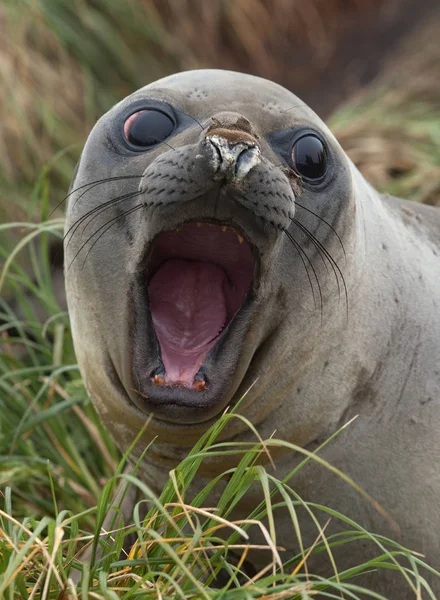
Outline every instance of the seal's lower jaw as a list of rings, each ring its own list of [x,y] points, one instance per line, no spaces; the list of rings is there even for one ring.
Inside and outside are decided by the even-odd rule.
[[[145,411],[153,411],[156,417],[167,421],[193,423],[207,420],[219,413],[231,397],[240,382],[235,375],[253,304],[256,274],[259,270],[259,255],[237,228],[222,223],[188,222],[175,229],[159,233],[148,247],[145,270],[133,296],[135,317],[132,330],[133,381],[132,388],[134,401]]]
[[[159,343],[164,370],[154,375],[154,383],[159,386],[179,386],[198,391],[203,390],[207,384],[204,374],[200,371],[209,353],[244,302],[251,285],[254,269],[254,259],[249,244],[237,231],[230,227],[204,223],[188,223],[176,230],[163,232],[155,239],[150,257],[148,272],[148,296],[153,326]]]

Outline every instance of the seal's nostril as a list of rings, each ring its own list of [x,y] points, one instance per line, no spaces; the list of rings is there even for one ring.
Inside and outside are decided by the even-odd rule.
[[[236,179],[243,179],[247,174],[260,160],[259,156],[260,154],[259,148],[255,146],[250,148],[246,148],[240,152],[235,163],[235,175]]]
[[[260,150],[256,142],[246,140],[246,141],[233,142],[221,136],[215,135],[210,135],[205,138],[205,145],[210,152],[211,156],[211,164],[216,177],[224,177],[230,179],[241,179],[245,177],[250,170],[260,162]]]
[[[214,175],[216,175],[221,169],[223,162],[223,158],[222,153],[220,149],[213,139],[206,138],[204,144],[206,149],[209,154],[209,160],[213,169]]]

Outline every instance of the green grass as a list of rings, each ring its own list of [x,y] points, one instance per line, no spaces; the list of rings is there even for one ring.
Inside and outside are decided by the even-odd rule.
[[[421,589],[432,598],[424,578],[427,568],[421,558],[388,539],[374,535],[342,515],[326,507],[304,502],[290,484],[290,478],[310,460],[316,460],[356,488],[356,484],[320,459],[318,450],[312,454],[278,439],[260,440],[251,423],[245,422],[255,435],[255,444],[218,442],[218,436],[230,419],[244,418],[236,412],[226,412],[206,433],[180,465],[170,472],[170,479],[158,496],[133,474],[123,472],[125,461],[102,427],[85,392],[75,361],[67,314],[61,310],[53,293],[49,249],[51,240],[62,236],[62,220],[48,220],[48,186],[41,180],[38,194],[43,216],[40,226],[29,223],[0,225],[0,236],[7,227],[19,228],[23,238],[11,255],[2,250],[4,267],[0,282],[14,299],[13,306],[0,298],[0,332],[2,343],[0,358],[0,477],[2,504],[0,511],[0,599],[112,598],[213,598],[225,600],[247,598],[311,598],[319,589],[321,597],[382,597],[359,587],[359,575],[372,570],[391,569],[408,582],[408,597],[416,598]],[[111,532],[100,532],[102,520],[112,502],[114,487],[122,481],[139,488],[142,499],[135,507],[132,526],[119,527],[117,519]],[[339,571],[332,551],[341,544],[350,544],[363,539],[374,543],[376,551],[370,560],[345,572]],[[237,465],[215,479],[194,497],[190,497],[188,489],[205,459],[233,455]],[[259,456],[285,445],[297,458],[291,474],[284,480],[278,480],[271,470],[258,464]],[[281,509],[288,511],[298,543],[298,556],[286,556],[277,543],[277,515]],[[251,549],[247,534],[254,528],[262,532],[262,548],[253,551],[267,552],[267,567],[252,577],[246,570],[246,560]],[[231,510],[249,490],[250,486],[261,488],[264,500],[243,522],[231,521]],[[325,580],[306,568],[308,555],[319,553],[335,574]],[[102,546],[104,552],[89,564],[80,566],[79,551],[84,545]],[[316,528],[316,542],[307,548],[300,533],[305,519],[312,519]],[[327,536],[327,523],[338,519],[346,524],[346,532]],[[81,581],[76,587],[71,579],[74,567],[84,570]],[[221,498],[215,507],[209,499],[216,488]],[[137,539],[126,554],[123,540]],[[23,268],[19,255],[24,255],[27,268]],[[147,509],[146,517],[141,520],[142,507]]]

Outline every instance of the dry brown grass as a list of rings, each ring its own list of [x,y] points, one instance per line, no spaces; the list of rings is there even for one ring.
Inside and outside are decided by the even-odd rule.
[[[368,180],[379,189],[421,202],[440,205],[440,88],[439,83],[440,47],[438,43],[440,27],[440,11],[438,17],[425,23],[405,42],[396,56],[385,66],[382,74],[369,88],[350,101],[333,116],[330,123],[340,142],[350,157]]]
[[[18,220],[38,215],[38,207],[29,202],[29,196],[43,166],[51,162],[53,205],[66,188],[84,140],[96,118],[117,100],[149,81],[174,70],[205,66],[236,69],[254,73],[279,81],[327,113],[336,101],[359,88],[367,70],[377,66],[378,53],[386,51],[378,33],[394,28],[396,37],[404,31],[397,3],[384,0],[314,0],[306,3],[300,0],[130,0],[110,5],[104,0],[47,0],[6,0],[0,10],[0,113],[7,116],[0,121],[0,220]],[[426,199],[428,184],[424,181],[436,173],[425,167],[426,132],[417,127],[407,129],[408,114],[413,114],[415,96],[434,107],[438,119],[438,91],[433,74],[438,56],[438,43],[427,49],[421,53],[417,47],[414,54],[416,65],[410,67],[419,77],[402,77],[389,88],[393,69],[388,69],[379,87],[354,101],[334,123],[342,143],[363,172],[382,189],[392,182],[393,174],[412,172],[420,167],[422,173],[410,180],[410,196],[417,197],[416,187],[422,184],[421,199]],[[417,14],[422,14],[429,0],[422,0]],[[387,110],[392,112],[392,122],[381,117]],[[416,0],[402,0],[401,7],[408,6]],[[365,55],[369,34],[371,43]]]
[[[155,42],[153,32],[141,30],[144,22],[154,24],[136,0],[111,6],[104,0],[92,3],[85,0],[55,0],[43,3],[38,0],[7,0],[0,8],[0,113],[5,116],[0,123],[0,218],[5,211],[7,220],[14,219],[20,209],[29,216],[29,191],[35,184],[44,166],[51,163],[52,183],[56,191],[66,189],[74,166],[86,137],[96,119],[119,99],[130,93],[147,79],[159,77],[166,66],[166,55]],[[141,56],[153,54],[158,58],[150,58],[142,76],[137,70]]]
[[[353,61],[365,54],[363,37],[369,35],[375,37],[381,27],[386,28],[397,20],[397,3],[384,0],[307,0],[236,0],[232,2],[225,0],[140,0],[145,5],[155,5],[158,19],[179,50],[183,67],[188,69],[206,66],[243,71],[271,79],[289,88],[321,112],[328,114],[337,99],[343,97],[348,88],[358,87],[365,69],[361,64],[353,65]],[[351,39],[356,39],[357,46],[348,48]],[[369,56],[363,58],[372,61],[371,51]]]
[[[0,121],[0,151],[3,158],[2,165],[7,177],[15,180],[19,176],[29,180],[34,176],[36,168],[41,168],[41,157],[49,160],[55,147],[61,143],[67,146],[78,141],[78,135],[86,136],[86,126],[83,83],[77,63],[61,44],[40,14],[28,11],[19,19],[8,18],[5,7],[0,11],[0,29],[7,34],[0,37],[0,84],[4,93],[0,96],[0,112],[9,117]],[[56,118],[49,122],[49,116]]]

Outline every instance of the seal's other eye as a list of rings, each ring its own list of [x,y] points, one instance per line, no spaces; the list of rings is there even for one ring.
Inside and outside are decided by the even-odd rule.
[[[294,169],[303,177],[309,180],[317,180],[322,178],[326,174],[327,168],[327,155],[324,145],[320,139],[314,135],[309,134],[298,139],[293,146],[292,151],[292,160]]]
[[[124,124],[124,137],[132,144],[141,148],[148,148],[161,143],[171,134],[175,127],[173,120],[167,115],[159,110],[151,109],[144,109],[136,112],[129,116]]]

